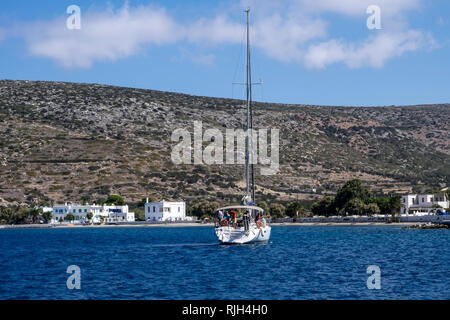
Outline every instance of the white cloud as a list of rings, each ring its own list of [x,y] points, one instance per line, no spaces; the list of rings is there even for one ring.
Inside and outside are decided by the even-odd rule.
[[[368,6],[372,5],[376,5],[381,8],[383,15],[393,16],[394,15],[403,14],[407,11],[417,9],[420,7],[421,0],[337,0],[294,0],[295,3],[299,5],[304,9],[308,10],[321,12],[326,11],[339,13],[349,15],[360,15],[365,13]]]
[[[90,13],[82,14],[82,26],[80,30],[68,30],[65,26],[65,20],[59,19],[51,22],[34,24],[26,28],[25,35],[28,41],[31,54],[39,56],[52,58],[66,67],[89,67],[96,61],[108,60],[112,61],[135,54],[145,44],[162,45],[179,41],[182,37],[178,25],[162,10],[149,7],[142,7],[131,9],[126,6],[116,12],[111,10],[103,13]]]
[[[326,37],[326,23],[320,19],[311,20],[297,19],[293,17],[284,18],[278,14],[274,14],[268,17],[263,20],[259,20],[255,25],[254,30],[254,45],[264,50],[267,55],[278,60],[289,62],[289,61],[296,60],[302,55],[304,45],[309,41]]]
[[[252,44],[269,57],[284,62],[296,62],[312,69],[320,69],[336,63],[342,63],[351,68],[367,67],[380,67],[391,58],[398,57],[407,52],[419,50],[432,45],[432,38],[422,31],[409,29],[406,18],[406,11],[420,9],[421,0],[289,0],[282,2],[275,2],[267,0],[246,0],[241,2],[241,7],[252,5]],[[69,30],[65,28],[65,18],[49,22],[31,24],[21,33],[28,41],[30,54],[50,58],[67,67],[82,67],[87,68],[100,61],[113,61],[136,54],[146,47],[173,44],[188,44],[193,47],[182,51],[182,59],[188,59],[194,62],[209,65],[214,63],[214,54],[205,51],[214,46],[229,44],[238,44],[242,42],[245,28],[242,14],[238,23],[233,20],[230,13],[190,21],[178,22],[163,9],[151,6],[129,7],[127,4],[119,10],[109,10],[105,12],[82,12],[82,30]],[[367,38],[350,42],[343,39],[329,37],[329,29],[335,27],[324,20],[320,14],[331,12],[360,19],[366,17],[366,7],[374,3],[381,7],[383,30],[376,30]],[[195,46],[204,48],[200,51],[195,50]],[[361,28],[365,28],[365,24],[361,24]]]
[[[314,20],[292,16],[285,18],[277,13],[268,16],[264,16],[259,19],[254,19],[251,31],[251,40],[252,46],[262,49],[268,56],[281,61],[290,61],[295,60],[304,44],[311,40],[325,37],[326,33],[326,23],[318,18]],[[245,24],[234,22],[222,15],[212,19],[202,19],[194,23],[186,28],[186,38],[189,42],[206,46],[226,44],[238,44],[245,40]]]
[[[432,36],[419,30],[413,30],[408,27],[407,18],[407,12],[411,10],[418,10],[421,6],[421,0],[287,0],[282,3],[273,4],[270,0],[242,0],[241,5],[255,7],[264,12],[264,17],[258,16],[262,24],[255,23],[255,34],[261,33],[261,37],[255,37],[258,46],[265,50],[267,55],[282,61],[296,61],[311,69],[322,69],[332,64],[342,63],[351,68],[370,67],[380,68],[390,59],[401,56],[405,53],[422,49],[436,48]],[[373,31],[366,39],[356,40],[349,42],[344,39],[329,38],[328,29],[335,27],[324,22],[320,16],[325,13],[330,12],[363,21],[367,17],[366,10],[369,5],[378,5],[381,9],[382,30]],[[365,24],[361,22],[361,28],[365,28]]]
[[[432,42],[424,34],[418,31],[411,30],[403,33],[381,33],[359,44],[348,43],[334,39],[309,46],[306,51],[303,61],[306,67],[320,69],[334,63],[343,63],[352,68],[357,68],[365,66],[376,67],[381,67],[389,59],[400,56],[405,52],[418,50],[424,47],[426,43],[430,44]]]

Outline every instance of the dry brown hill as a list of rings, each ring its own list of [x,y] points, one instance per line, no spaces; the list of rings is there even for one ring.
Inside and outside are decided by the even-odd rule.
[[[169,158],[173,144],[170,139],[173,128],[191,128],[194,120],[203,120],[204,127],[239,128],[243,127],[244,111],[243,101],[99,85],[47,82],[15,81],[0,81],[0,203],[7,204],[60,201],[92,201],[111,193],[122,194],[129,202],[138,201],[149,194],[161,198],[182,198],[193,201],[208,198],[234,202],[242,195],[243,171],[242,166],[175,166]],[[280,129],[280,172],[273,176],[257,176],[258,198],[301,199],[313,199],[327,193],[332,193],[346,180],[359,177],[379,193],[393,191],[402,193],[413,190],[431,189],[450,184],[450,104],[400,107],[333,107],[256,103],[254,120],[256,128],[275,127]]]

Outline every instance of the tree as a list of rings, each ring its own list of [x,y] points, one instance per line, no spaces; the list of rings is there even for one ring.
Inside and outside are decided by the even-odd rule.
[[[22,208],[18,207],[1,207],[0,210],[0,223],[3,224],[25,224],[28,216],[28,212]]]
[[[189,210],[190,214],[194,215],[200,219],[213,218],[216,211],[220,206],[220,204],[216,202],[213,202],[204,201],[196,203],[194,205],[190,206]]]
[[[33,223],[39,222],[38,221],[40,214],[41,216],[42,210],[43,209],[33,208],[31,209],[27,210],[26,211],[28,215],[28,216],[32,222]]]
[[[286,215],[290,217],[295,217],[298,215],[296,214],[301,215],[302,213],[302,207],[300,203],[296,201],[292,202],[290,202],[286,208]]]
[[[395,217],[399,215],[401,208],[401,198],[402,197],[398,196],[391,195],[389,198],[389,202],[388,204],[390,213],[392,216],[392,221],[397,221],[398,223],[398,217]]]
[[[28,223],[27,220],[27,219],[29,216],[27,210],[26,210],[18,208],[14,210],[10,221],[13,224],[23,224]]]
[[[121,196],[117,195],[109,195],[105,202],[106,205],[118,205],[116,206],[124,205],[125,203],[124,199]]]
[[[92,220],[93,216],[92,212],[88,212],[86,215],[87,220],[90,222]]]
[[[346,182],[338,191],[334,201],[337,209],[341,212],[345,211],[348,204],[351,200],[356,198],[360,199],[363,204],[367,204],[370,200],[371,196],[369,189],[363,186],[361,180],[355,179]]]
[[[47,212],[42,213],[42,217],[45,223],[49,223],[50,222],[52,217],[52,213],[49,211],[45,211]]]
[[[380,214],[380,209],[376,203],[370,203],[364,206],[364,213],[369,216],[376,215]]]
[[[141,208],[136,208],[135,210],[134,208],[135,216],[135,220],[138,221],[145,221],[145,210]]]
[[[75,220],[75,217],[71,214],[70,213],[66,215],[66,219],[67,221],[71,221]]]
[[[273,218],[283,218],[285,215],[285,207],[281,204],[275,203],[271,203],[270,207],[270,216]]]
[[[10,208],[0,207],[0,224],[7,224],[9,221],[11,215],[9,211],[10,211]]]
[[[81,196],[80,200],[84,203],[90,202],[91,201],[92,195],[88,194],[84,194],[86,195]]]
[[[365,205],[363,201],[359,198],[353,198],[349,200],[345,207],[345,212],[349,214],[350,215],[360,215],[363,213]]]
[[[334,197],[325,197],[319,201],[314,203],[311,208],[313,215],[323,216],[327,216],[334,215],[336,212],[334,201]]]
[[[369,201],[372,203],[376,203],[380,211],[380,214],[386,215],[390,214],[389,203],[389,198],[385,197],[381,197],[377,198],[374,198]]]
[[[263,209],[265,214],[269,215],[270,213],[270,209],[268,205],[265,201],[261,201],[256,205]]]

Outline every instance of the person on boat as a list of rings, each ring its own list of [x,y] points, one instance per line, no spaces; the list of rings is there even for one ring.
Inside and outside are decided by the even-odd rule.
[[[216,212],[216,216],[217,218],[219,226],[222,220],[223,220],[224,216],[223,212],[220,210]]]
[[[219,223],[222,219],[223,221],[224,215],[223,211],[220,210],[216,212],[216,217],[217,217],[219,221]]]
[[[249,211],[245,211],[244,215],[243,216],[244,227],[245,231],[248,231],[249,229],[249,225],[250,213]]]
[[[231,218],[231,222],[235,227],[236,225],[236,221],[237,215],[236,211],[232,210],[230,213]]]
[[[257,223],[261,218],[260,212],[256,210],[255,213],[255,222]]]

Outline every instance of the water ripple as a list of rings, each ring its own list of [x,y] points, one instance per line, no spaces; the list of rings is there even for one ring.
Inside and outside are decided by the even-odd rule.
[[[450,239],[450,232],[443,230],[404,230],[397,226],[343,227],[273,227],[271,242],[260,245],[247,245],[225,246],[218,244],[212,228],[197,227],[179,228],[115,228],[0,230],[0,299],[450,299],[450,284],[448,279],[450,255],[446,246]],[[374,264],[380,266],[382,275],[381,290],[368,290],[366,286],[367,276],[366,267]],[[77,264],[82,270],[81,290],[67,290],[67,266]]]

